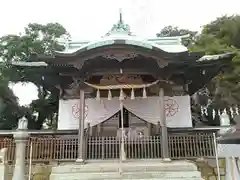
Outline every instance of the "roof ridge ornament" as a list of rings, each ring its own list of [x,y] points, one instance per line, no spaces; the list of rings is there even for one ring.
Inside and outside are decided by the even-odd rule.
[[[119,20],[116,24],[115,23],[111,29],[106,35],[107,36],[118,34],[127,35],[131,35],[130,27],[129,25],[124,23],[122,16],[122,9],[120,9],[119,12]]]
[[[119,22],[122,23],[123,23],[122,16],[122,9],[120,7],[119,12]]]

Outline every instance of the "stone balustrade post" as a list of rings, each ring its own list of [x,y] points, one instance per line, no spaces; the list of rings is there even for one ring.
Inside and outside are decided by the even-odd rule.
[[[7,158],[7,148],[4,148],[0,150],[0,162],[1,160],[0,167],[0,180],[8,180],[8,172],[9,170]]]
[[[13,175],[13,180],[25,180],[25,168],[26,170],[25,163],[25,157],[26,145],[29,135],[27,131],[27,125],[28,123],[26,118],[24,117],[20,119],[18,123],[18,128],[16,132],[14,133],[14,137],[16,145],[16,150],[15,159],[16,161],[14,170]]]

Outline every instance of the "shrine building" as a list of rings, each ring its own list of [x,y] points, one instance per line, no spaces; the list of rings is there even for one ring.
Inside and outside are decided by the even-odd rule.
[[[112,27],[110,31],[96,41],[90,41],[78,42],[72,41],[68,42],[64,51],[59,52],[55,52],[50,56],[42,56],[34,54],[25,62],[12,62],[12,65],[18,68],[30,68],[41,74],[43,83],[49,86],[49,91],[54,88],[59,90],[58,130],[78,130],[78,155],[77,159],[80,161],[86,159],[85,150],[85,139],[93,137],[113,137],[113,144],[120,142],[121,146],[116,146],[112,151],[118,155],[114,156],[123,160],[127,158],[133,158],[134,150],[129,142],[134,142],[146,137],[159,137],[159,146],[161,150],[160,154],[155,154],[153,158],[169,158],[168,143],[168,128],[193,128],[190,97],[205,85],[221,71],[228,67],[234,55],[230,53],[214,55],[206,55],[202,52],[189,52],[188,48],[182,45],[182,41],[187,36],[167,37],[159,37],[151,39],[147,39],[136,36],[131,33],[129,25],[125,24],[120,14],[120,20]]]

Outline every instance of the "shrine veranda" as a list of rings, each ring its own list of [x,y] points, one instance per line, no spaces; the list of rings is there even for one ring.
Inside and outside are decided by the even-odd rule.
[[[108,33],[97,41],[81,42],[77,42],[71,41],[67,43],[64,51],[60,52],[56,52],[50,56],[41,56],[33,53],[26,62],[12,62],[12,65],[17,68],[30,68],[34,71],[38,72],[42,77],[42,81],[46,84],[50,91],[55,90],[59,90],[58,130],[78,130],[78,161],[85,160],[84,150],[85,137],[113,137],[121,141],[121,146],[119,146],[119,157],[126,158],[124,146],[129,139],[134,140],[144,137],[160,137],[161,157],[165,158],[169,158],[168,141],[168,128],[193,128],[192,121],[190,96],[207,84],[212,78],[229,66],[234,55],[230,53],[208,56],[201,52],[189,52],[187,48],[181,44],[182,40],[188,36],[170,37],[160,37],[152,39],[145,39],[132,34],[128,25],[121,18]]]

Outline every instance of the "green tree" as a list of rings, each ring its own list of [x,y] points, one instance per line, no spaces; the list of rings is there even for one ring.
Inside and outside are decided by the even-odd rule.
[[[0,38],[0,56],[5,63],[5,65],[1,72],[2,76],[9,79],[9,81],[16,83],[19,82],[30,82],[34,83],[37,87],[38,91],[38,99],[33,101],[28,107],[20,107],[21,111],[20,115],[24,114],[28,118],[29,122],[29,129],[41,129],[44,122],[47,121],[53,122],[53,118],[57,118],[56,117],[57,108],[58,92],[56,88],[47,86],[44,80],[44,75],[36,71],[36,69],[31,68],[21,68],[11,67],[8,62],[15,61],[26,61],[32,53],[36,53],[39,55],[51,55],[55,50],[60,51],[64,49],[64,46],[59,43],[59,40],[69,38],[70,36],[69,34],[63,26],[57,23],[49,23],[45,25],[34,23],[30,24],[25,28],[23,33],[18,35],[10,35],[4,36]],[[17,120],[15,119],[9,119],[10,124],[16,124]]]
[[[232,16],[223,16],[215,20],[204,26],[200,34],[193,31],[172,26],[166,26],[156,35],[160,37],[169,36],[177,36],[181,35],[190,34],[190,40],[188,44],[190,51],[197,51],[204,52],[209,55],[216,54],[232,52],[236,54],[235,58],[233,60],[231,68],[222,73],[216,77],[207,85],[205,90],[202,91],[209,92],[209,98],[212,99],[212,103],[220,108],[226,107],[226,106],[234,104],[240,104],[240,94],[239,96],[240,84],[239,82],[240,78],[240,65],[239,67],[240,59],[240,15],[234,15]]]
[[[21,116],[21,109],[19,106],[17,97],[14,95],[13,91],[9,88],[8,84],[8,80],[4,79],[4,78],[1,74],[0,79],[0,129],[4,130],[9,129],[15,128],[17,121]]]
[[[181,29],[177,27],[167,26],[160,31],[156,36],[177,36],[181,35],[190,34],[190,40],[188,44],[190,51],[203,52],[207,54],[215,54],[232,52],[237,54],[233,61],[233,66],[229,69],[224,71],[224,73],[221,73],[202,89],[199,91],[201,95],[198,95],[198,99],[210,99],[212,103],[209,106],[209,112],[211,112],[213,108],[221,109],[233,104],[240,104],[240,98],[239,93],[240,87],[239,81],[240,79],[239,57],[240,39],[240,16],[237,15],[233,16],[224,16],[217,19],[204,26],[200,34],[198,34],[190,30],[185,29]],[[217,125],[219,120],[208,119],[208,123],[212,125]],[[192,109],[200,109],[193,106]]]
[[[236,55],[232,62],[232,68],[228,70],[214,78],[211,82],[207,87],[210,93],[210,96],[212,100],[214,105],[222,108],[234,104],[240,104],[240,97],[239,93],[240,89],[240,65],[239,67],[240,59],[240,15],[235,15],[233,16],[224,16],[217,19],[204,26],[202,31],[200,35],[196,39],[195,43],[189,48],[193,51],[203,51],[207,54],[215,54],[231,52],[235,53]]]

